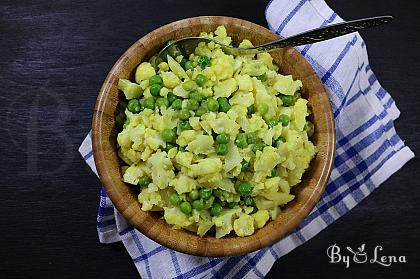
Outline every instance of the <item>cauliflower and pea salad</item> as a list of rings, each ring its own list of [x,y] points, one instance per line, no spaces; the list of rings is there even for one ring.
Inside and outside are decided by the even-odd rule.
[[[310,113],[307,107],[308,101],[300,96],[301,81],[280,74],[269,53],[261,53],[256,55],[234,56],[225,54],[218,44],[201,42],[190,57],[183,57],[175,45],[171,49],[166,62],[158,62],[157,68],[152,67],[155,61],[141,63],[136,69],[134,82],[124,79],[119,80],[118,87],[124,94],[128,102],[116,120],[123,127],[117,138],[120,158],[128,165],[122,168],[124,182],[140,187],[138,198],[143,210],[163,211],[163,218],[176,228],[182,228],[193,231],[202,236],[211,230],[218,239],[234,231],[239,236],[249,236],[279,214],[282,206],[294,199],[294,195],[290,193],[291,187],[299,183],[302,176],[316,152],[314,144],[308,139],[313,132],[313,124],[305,119]],[[227,45],[232,43],[224,27],[220,26],[214,32],[199,35],[211,37]],[[238,47],[252,47],[250,40],[243,40]]]

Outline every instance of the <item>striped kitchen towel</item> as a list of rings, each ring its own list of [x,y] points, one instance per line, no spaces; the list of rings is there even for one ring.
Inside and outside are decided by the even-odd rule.
[[[275,261],[310,239],[358,204],[376,188],[414,156],[395,131],[393,122],[400,114],[392,97],[380,84],[369,65],[365,42],[357,32],[339,38],[297,48],[313,67],[328,91],[332,105],[336,124],[337,148],[334,166],[329,183],[324,194],[312,212],[295,231],[274,245],[244,256],[217,258],[196,257],[176,252],[154,242],[129,225],[114,207],[103,188],[100,193],[100,203],[97,221],[97,228],[100,241],[104,243],[122,241],[133,260],[142,278],[250,278],[263,277],[270,269]],[[274,0],[269,3],[266,10],[266,16],[269,28],[280,35],[285,37],[311,29],[343,21],[323,0]],[[92,151],[90,132],[80,147],[80,153],[92,169],[96,173]]]

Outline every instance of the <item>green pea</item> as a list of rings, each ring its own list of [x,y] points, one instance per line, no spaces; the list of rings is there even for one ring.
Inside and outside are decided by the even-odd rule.
[[[181,203],[180,206],[180,210],[185,214],[190,214],[192,210],[191,204],[187,201],[185,201]]]
[[[151,182],[150,178],[149,177],[144,175],[145,176],[141,176],[139,179],[138,185],[142,187],[147,187]]]
[[[206,113],[207,113],[207,109],[204,107],[202,106],[198,108],[195,113],[196,116],[200,117]]]
[[[219,216],[221,213],[223,209],[222,205],[218,203],[213,203],[213,204],[210,209],[210,212],[212,216]]]
[[[205,83],[207,79],[205,78],[207,77],[202,74],[198,74],[196,77],[195,82],[200,86],[201,86]]]
[[[181,121],[180,124],[180,129],[183,130],[191,130],[192,128],[192,127],[189,122],[188,120],[183,120],[185,121]]]
[[[223,190],[219,189],[214,189],[213,191],[213,195],[216,197],[220,198],[223,194]]]
[[[245,205],[248,206],[253,206],[254,204],[254,199],[250,196],[246,196],[243,200]]]
[[[127,108],[130,112],[134,113],[137,113],[141,111],[141,107],[140,103],[138,99],[132,99],[128,102],[127,107]]]
[[[235,208],[238,204],[237,202],[229,202],[227,205],[227,207],[231,209]]]
[[[293,100],[293,96],[291,95],[283,95],[280,97],[282,101],[284,106],[290,106],[292,104]]]
[[[247,142],[248,144],[252,144],[256,143],[257,138],[255,133],[254,132],[250,132],[246,134]]]
[[[161,106],[167,107],[169,106],[169,102],[167,98],[161,97],[156,100],[156,105],[159,107],[163,107]]]
[[[219,110],[219,102],[213,98],[212,97],[207,99],[207,106],[209,110],[210,111],[215,112]]]
[[[197,189],[193,189],[195,190],[192,190],[189,194],[190,199],[193,200],[197,200],[199,197],[199,191]]]
[[[275,177],[279,175],[278,174],[277,168],[273,168],[271,171],[271,177]]]
[[[169,104],[171,104],[176,100],[179,98],[174,94],[171,92],[170,91],[167,95],[167,98],[169,102]]]
[[[287,141],[286,140],[284,137],[281,136],[275,140],[275,143],[277,147],[281,144]]]
[[[204,99],[204,95],[201,93],[197,91],[194,91],[189,94],[189,98],[192,99],[196,100],[200,102]]]
[[[282,114],[281,116],[280,114],[279,121],[282,125],[283,126],[287,126],[289,124],[290,120],[289,116],[285,114]]]
[[[196,111],[199,107],[199,102],[197,100],[193,99],[189,99],[187,103],[187,107],[189,110]]]
[[[189,81],[185,81],[182,85],[182,88],[187,91],[191,91],[195,89],[196,87],[196,83],[194,81],[190,80],[187,80]]]
[[[241,165],[241,171],[244,172],[249,171],[250,167],[250,163],[247,161],[243,159],[241,163],[242,167]]]
[[[184,68],[187,72],[187,70],[192,70],[194,67],[192,62],[191,61],[187,61],[188,62],[185,62]]]
[[[202,69],[203,69],[211,64],[211,62],[209,57],[205,55],[200,55],[198,59],[198,63]]]
[[[252,191],[252,187],[251,187],[250,183],[246,182],[242,183],[238,186],[238,191],[241,196],[246,197],[244,196],[248,196],[250,195]]]
[[[247,143],[247,138],[246,134],[242,133],[240,134],[238,134],[235,140],[235,144],[239,147],[241,148],[245,148],[248,144]]]
[[[166,142],[175,142],[176,138],[176,133],[171,129],[167,128],[163,130],[161,135],[163,140]]]
[[[150,92],[152,96],[159,96],[161,88],[161,85],[157,84],[154,84],[150,86]]]
[[[230,139],[229,135],[228,135],[224,133],[217,135],[216,138],[216,142],[219,143],[224,144],[228,144],[230,140]]]
[[[178,194],[174,192],[175,193],[171,193],[169,197],[169,200],[172,205],[176,206],[180,204],[181,200]]]
[[[165,151],[168,152],[169,152],[169,150],[176,147],[176,145],[172,143],[168,143],[170,142],[166,143]]]
[[[212,195],[212,189],[201,189],[199,193],[199,195],[201,199],[205,200],[209,199]]]
[[[182,101],[181,99],[177,99],[173,101],[171,107],[175,110],[181,110],[182,108]]]
[[[179,113],[179,118],[182,120],[188,120],[190,116],[190,114],[189,110],[185,109],[182,109]]]
[[[200,200],[194,200],[192,204],[194,209],[198,210],[199,211],[203,210],[204,208],[204,204],[203,200],[199,199]]]
[[[230,107],[231,107],[227,99],[228,98],[222,97],[221,97],[217,99],[219,103],[219,111],[224,112],[225,112],[229,111]]]
[[[185,64],[188,60],[187,59],[183,57],[179,64],[181,65],[181,67],[185,68]]]
[[[148,109],[154,110],[155,108],[155,99],[152,97],[148,97],[150,98],[146,98],[143,103],[143,106]]]
[[[269,109],[267,104],[260,104],[259,106],[258,104],[257,110],[260,115],[263,115],[267,113],[268,112],[268,108]]]
[[[216,153],[219,155],[226,155],[228,152],[228,148],[227,144],[218,144],[216,147]]]
[[[153,75],[153,76],[149,78],[149,85],[157,84],[161,85],[159,84],[162,84],[163,81],[162,78],[158,75]]]
[[[266,73],[264,73],[256,77],[257,79],[263,82],[267,80],[267,78]]]
[[[266,145],[263,143],[257,143],[252,146],[252,150],[255,154],[258,151],[263,151],[263,150]]]

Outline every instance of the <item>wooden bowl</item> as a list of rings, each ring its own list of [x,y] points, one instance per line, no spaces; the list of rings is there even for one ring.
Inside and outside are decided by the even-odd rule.
[[[120,96],[117,87],[118,78],[129,78],[133,81],[133,73],[140,62],[145,61],[161,49],[168,40],[189,36],[198,35],[200,31],[210,32],[220,25],[225,25],[234,42],[247,38],[255,45],[277,40],[278,36],[265,28],[244,20],[220,16],[202,16],[182,20],[171,23],[157,29],[138,40],[122,55],[112,68],[105,80],[100,91],[94,110],[92,128],[94,158],[100,179],[114,205],[123,216],[136,228],[151,239],[165,246],[184,253],[202,256],[229,256],[243,254],[255,251],[278,241],[298,226],[311,211],[323,193],[329,177],[333,161],[335,146],[335,129],[332,112],[328,96],[320,80],[306,60],[293,48],[284,49],[271,52],[275,62],[279,67],[281,73],[293,75],[294,79],[300,79],[303,83],[302,95],[309,100],[312,112],[312,120],[315,125],[315,132],[312,140],[318,149],[318,153],[311,163],[310,169],[304,176],[301,184],[293,188],[293,192],[296,196],[294,200],[285,206],[276,219],[267,223],[265,227],[256,231],[253,235],[246,237],[229,236],[218,239],[212,236],[200,237],[194,233],[182,229],[178,230],[174,229],[163,220],[160,213],[142,211],[134,187],[128,185],[123,182],[120,168],[122,163],[117,154],[116,138],[117,134],[115,119],[116,112]]]

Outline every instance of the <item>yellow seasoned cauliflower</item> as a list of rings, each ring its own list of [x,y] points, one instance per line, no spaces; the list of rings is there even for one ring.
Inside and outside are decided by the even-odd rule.
[[[176,75],[172,72],[161,72],[160,74],[162,78],[164,86],[171,89],[175,88],[175,87],[181,83],[181,81],[177,75]]]
[[[121,78],[116,86],[124,93],[126,101],[118,106],[124,111],[118,112],[118,130],[116,138],[119,157],[127,164],[121,167],[122,180],[141,189],[138,198],[142,210],[161,211],[166,222],[177,229],[182,228],[202,236],[215,232],[215,237],[220,238],[232,233],[238,236],[249,236],[282,213],[280,209],[295,198],[293,187],[301,182],[302,177],[316,154],[316,146],[309,140],[315,128],[308,120],[310,104],[300,93],[302,82],[289,75],[282,75],[269,52],[246,55],[231,55],[224,52],[220,45],[214,42],[200,42],[193,52],[186,56],[182,56],[175,45],[171,46],[170,54],[179,53],[156,65],[154,60],[141,62],[136,69],[135,82]],[[220,26],[213,32],[201,32],[200,36],[212,38],[226,45],[232,44],[232,40],[224,26]],[[253,47],[252,42],[245,39],[234,46]]]
[[[196,177],[196,176],[210,174],[219,172],[222,168],[222,162],[220,158],[214,157],[210,158],[209,158],[198,160],[198,163],[190,166],[190,170],[191,176]]]
[[[254,233],[254,218],[251,216],[247,214],[242,213],[239,217],[239,218],[234,221],[234,227],[235,233],[239,236],[243,237],[244,236],[248,236]]]
[[[178,194],[181,194],[191,192],[192,190],[196,189],[197,185],[197,183],[195,180],[188,176],[183,174],[179,174],[178,176],[173,179],[170,183],[170,185],[174,187]]]
[[[213,218],[212,220],[216,228],[216,238],[220,238],[230,233],[233,229],[233,219],[237,217],[240,213],[242,209],[238,208],[236,209],[231,209],[225,210],[218,216]]]
[[[155,70],[151,64],[147,62],[143,62],[136,68],[135,77],[135,79],[136,81],[139,85],[141,81],[146,80],[147,80],[152,76],[156,74]]]
[[[192,222],[194,221],[189,220],[188,216],[183,213],[178,207],[164,207],[164,218],[168,224],[173,225],[174,225],[174,228],[180,228],[189,226],[194,223]]]
[[[266,210],[258,210],[257,212],[251,215],[254,219],[254,224],[256,228],[260,228],[264,227],[264,226],[269,219],[269,212]]]
[[[212,136],[206,135],[198,135],[194,140],[189,143],[186,149],[191,152],[195,154],[208,154],[214,152],[214,141]]]
[[[235,78],[230,78],[229,79],[219,82],[219,84],[215,85],[214,88],[214,96],[215,98],[224,97],[228,97],[238,89],[238,84]]]
[[[156,207],[161,208],[165,205],[159,192],[155,191],[151,191],[149,188],[145,188],[147,189],[142,190],[138,196],[138,200],[142,205],[141,209],[145,211],[147,211],[152,210],[154,206],[158,206]]]

